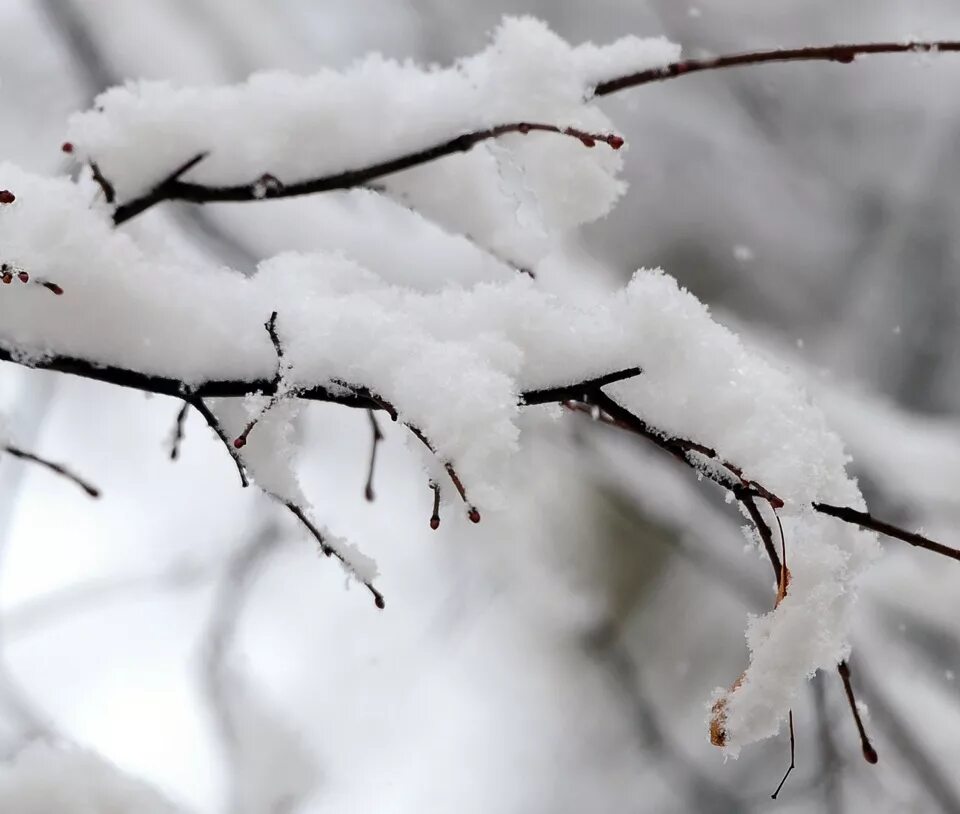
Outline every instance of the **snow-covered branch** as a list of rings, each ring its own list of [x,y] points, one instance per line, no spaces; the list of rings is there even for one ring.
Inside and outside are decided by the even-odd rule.
[[[70,123],[68,150],[91,169],[76,182],[40,177],[0,164],[0,182],[11,187],[0,201],[0,259],[8,288],[0,299],[0,361],[57,371],[181,400],[173,450],[179,448],[187,405],[198,410],[233,459],[244,485],[252,480],[297,518],[327,556],[333,556],[384,605],[374,564],[350,543],[316,523],[297,479],[291,426],[299,409],[313,400],[387,413],[430,453],[423,464],[437,499],[430,525],[439,525],[441,482],[450,481],[474,523],[508,503],[501,487],[521,432],[520,412],[558,421],[569,407],[642,436],[726,490],[756,529],[755,541],[772,563],[777,588],[773,611],[747,623],[751,664],[722,699],[722,745],[731,751],[778,732],[808,675],[845,659],[850,610],[859,578],[880,553],[872,529],[952,557],[957,551],[872,518],[847,467],[845,448],[793,378],[713,320],[706,307],[663,272],[640,270],[623,290],[582,295],[548,287],[495,259],[504,255],[532,265],[550,255],[576,226],[603,217],[623,193],[621,140],[594,100],[624,88],[709,69],[777,61],[822,60],[849,62],[858,54],[934,50],[931,43],[801,49],[678,62],[679,50],[666,41],[626,38],[604,48],[568,45],[534,20],[506,20],[488,49],[445,70],[371,57],[341,72],[327,71],[305,78],[271,72],[232,87],[180,89],[158,82],[113,88]],[[116,226],[162,201],[257,201],[367,185],[372,181],[412,207],[401,222],[371,190],[353,190],[346,204],[369,216],[373,250],[282,254],[262,262],[252,278]],[[439,261],[427,272],[415,252],[425,243]],[[42,286],[63,296],[52,298],[21,282],[55,280]],[[614,149],[589,149],[601,140]]]

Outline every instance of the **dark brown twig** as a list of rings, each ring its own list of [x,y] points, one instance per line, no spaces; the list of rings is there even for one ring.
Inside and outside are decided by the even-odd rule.
[[[280,502],[299,520],[315,539],[322,553],[328,557],[335,557],[348,568],[352,570],[351,564],[342,553],[331,547],[318,527],[313,523],[302,509],[294,503],[274,496]],[[385,609],[385,600],[381,592],[370,582],[357,576],[356,578],[364,585],[374,598],[375,604],[378,609]]]
[[[843,507],[820,503],[814,503],[813,507],[817,512],[834,517],[848,523],[866,528],[903,541],[911,545],[960,561],[960,550],[945,545],[932,540],[918,533],[908,531],[881,520],[875,518],[868,513],[855,510],[848,507]]]
[[[230,455],[236,467],[243,487],[249,487],[249,481],[243,461],[238,450],[231,441],[217,418],[201,398],[191,394],[186,400],[197,410],[217,436]]]
[[[960,51],[960,41],[919,41],[915,42],[895,42],[844,44],[758,51],[701,59],[687,59],[601,82],[594,89],[595,96],[604,96],[627,89],[701,72],[733,67],[785,62],[822,61],[844,64],[851,64],[858,55],[877,54],[950,52]]]
[[[845,659],[838,664],[837,669],[843,683],[849,706],[857,728],[861,743],[864,759],[871,764],[877,764],[878,756],[866,732],[857,704],[851,681],[851,675],[848,663]]]
[[[763,517],[753,497],[746,487],[738,487],[734,489],[734,494],[748,512],[761,539],[773,569],[778,585],[782,583],[784,576],[784,567],[773,540],[772,530]]]
[[[177,415],[172,435],[170,458],[174,461],[178,460],[181,445],[184,438],[185,421],[191,405],[189,401],[184,401]]]
[[[240,435],[233,440],[233,446],[237,449],[243,448],[246,444],[250,433],[261,419],[286,395],[282,387],[285,370],[283,361],[284,353],[276,328],[278,313],[274,311],[264,326],[271,340],[277,359],[277,367],[273,382],[273,393],[267,402],[243,429]]]
[[[113,204],[116,200],[116,195],[115,188],[111,182],[105,177],[97,163],[91,160],[89,163],[94,181],[96,182],[104,194],[104,198],[107,204]]]
[[[790,745],[790,763],[787,769],[775,791],[771,794],[771,799],[776,800],[786,781],[789,776],[795,768],[795,735],[793,715],[792,709],[788,713]]]
[[[147,194],[116,207],[113,218],[115,225],[120,225],[155,205],[168,200],[178,200],[201,204],[213,202],[246,202],[291,197],[363,186],[375,179],[430,162],[445,156],[468,151],[478,143],[513,133],[524,134],[536,131],[559,134],[577,139],[587,147],[593,147],[598,142],[603,142],[616,150],[624,144],[618,135],[590,133],[574,128],[562,128],[549,124],[526,122],[514,122],[460,135],[426,149],[365,167],[302,181],[282,183],[270,176],[275,183],[264,183],[265,175],[245,184],[226,186],[210,186],[182,181],[180,177],[204,158],[206,154],[197,155],[157,185]]]
[[[602,140],[617,150],[624,142],[619,136],[588,133],[571,128],[562,128],[549,124],[515,122],[459,135],[429,147],[361,168],[297,182],[264,184],[262,175],[248,183],[230,186],[210,186],[181,181],[180,177],[203,158],[204,154],[193,158],[157,185],[148,194],[116,207],[113,221],[119,225],[157,204],[169,200],[181,200],[195,203],[252,201],[296,196],[364,186],[379,178],[457,153],[468,151],[478,143],[510,133],[551,132],[576,138],[589,147]],[[593,88],[594,96],[604,96],[630,88],[706,71],[779,62],[824,61],[845,64],[852,63],[857,56],[871,54],[918,53],[960,51],[960,41],[925,41],[909,43],[900,42],[845,44],[750,52],[705,59],[687,59],[604,81]]]
[[[367,411],[371,427],[372,437],[371,450],[368,469],[368,474],[364,492],[366,500],[372,502],[375,498],[375,493],[373,487],[373,482],[378,446],[383,441],[384,437],[373,410]]]
[[[441,520],[439,513],[440,501],[441,494],[439,484],[435,481],[431,480],[429,486],[433,492],[433,505],[432,514],[429,522],[431,529],[436,530],[439,528]]]
[[[3,445],[2,451],[14,457],[24,461],[36,464],[70,481],[79,487],[91,498],[100,498],[100,490],[62,465],[51,461],[11,445]]]

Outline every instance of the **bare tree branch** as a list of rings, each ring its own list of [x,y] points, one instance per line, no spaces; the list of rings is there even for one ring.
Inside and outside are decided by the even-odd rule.
[[[748,52],[711,58],[682,60],[598,83],[593,92],[597,96],[604,96],[630,88],[701,72],[735,67],[787,62],[818,61],[851,64],[857,56],[875,54],[950,52],[960,51],[960,41],[944,41],[889,42],[875,43],[839,44],[824,46],[813,46],[791,49],[778,49]]]
[[[277,180],[268,174],[240,185],[212,186],[183,181],[179,178],[203,156],[195,157],[158,184],[147,194],[118,206],[114,213],[114,224],[122,224],[155,205],[168,200],[179,200],[200,204],[214,202],[247,202],[273,198],[284,198],[363,186],[385,176],[432,162],[449,155],[468,151],[479,143],[511,133],[548,132],[574,137],[590,148],[601,140],[617,150],[625,142],[617,135],[588,133],[574,128],[563,128],[550,124],[526,122],[514,122],[462,134],[423,149],[364,167],[310,179],[284,183],[263,184],[264,177]],[[750,52],[705,59],[683,60],[604,81],[594,86],[593,95],[601,97],[627,89],[701,72],[733,67],[785,62],[820,61],[849,64],[858,56],[872,54],[919,53],[960,51],[960,41],[930,41],[844,44]]]
[[[115,224],[120,225],[155,205],[164,201],[177,200],[200,204],[215,202],[247,202],[291,197],[363,186],[378,178],[433,161],[445,156],[468,151],[481,142],[511,134],[525,134],[536,131],[559,134],[577,139],[587,147],[594,147],[597,141],[606,143],[613,149],[619,149],[624,143],[622,138],[613,134],[588,133],[574,128],[562,128],[549,124],[526,122],[515,122],[460,135],[420,151],[365,167],[302,181],[283,183],[269,173],[244,184],[229,186],[210,186],[179,180],[181,176],[206,155],[195,156],[143,196],[121,205],[115,210],[113,218]],[[274,183],[263,183],[268,176]]]
[[[19,459],[36,464],[72,482],[85,491],[91,498],[99,498],[101,494],[99,489],[64,466],[41,457],[35,454],[11,445],[0,446],[0,451]]]

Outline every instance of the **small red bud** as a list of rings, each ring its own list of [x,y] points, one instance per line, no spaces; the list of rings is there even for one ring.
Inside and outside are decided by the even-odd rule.
[[[0,191],[0,204],[11,204],[16,200],[16,196],[8,190],[4,189]]]
[[[437,515],[430,518],[430,528],[433,530],[437,530],[440,525],[440,519]]]
[[[29,282],[29,274],[24,271],[20,271],[17,276],[21,283],[25,284]]]
[[[383,597],[379,594],[375,596],[375,604],[377,608],[383,610],[385,607],[385,601]]]
[[[469,520],[475,524],[480,522],[481,518],[479,511],[474,507],[470,507],[468,514]]]
[[[584,146],[590,148],[594,147],[596,143],[595,139],[590,136],[586,135],[581,135],[580,139]]]
[[[60,296],[64,293],[61,287],[55,283],[49,282],[42,282],[43,287],[47,289],[57,296]]]
[[[8,285],[12,283],[13,277],[12,273],[8,271],[4,271],[0,276],[0,280],[4,284]]]
[[[237,449],[243,448],[246,444],[246,440],[243,436],[236,438],[233,442],[233,446]]]
[[[607,141],[610,147],[615,150],[619,150],[623,146],[624,142],[623,138],[616,135],[612,135],[608,137]]]
[[[62,152],[66,154],[71,154],[74,150],[74,146],[70,141],[62,143],[61,148]]]

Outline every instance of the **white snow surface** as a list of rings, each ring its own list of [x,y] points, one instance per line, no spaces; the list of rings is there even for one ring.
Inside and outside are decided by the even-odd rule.
[[[71,747],[60,748],[37,742],[20,752],[11,763],[0,764],[0,811],[16,814],[144,814],[176,814],[179,810],[153,789],[142,782],[127,775],[94,753]]]
[[[353,236],[340,252],[284,253],[263,262],[253,277],[137,242],[132,232],[114,230],[110,212],[92,181],[42,178],[0,163],[0,186],[15,191],[17,202],[0,208],[0,252],[4,261],[63,286],[60,298],[37,286],[12,286],[0,293],[0,345],[29,359],[56,353],[178,379],[189,388],[210,380],[272,380],[278,360],[264,324],[274,310],[284,354],[284,385],[293,389],[361,385],[395,406],[402,421],[423,430],[442,460],[452,462],[480,512],[495,511],[508,498],[498,489],[517,445],[522,392],[573,383],[637,365],[643,375],[608,387],[606,392],[655,427],[708,445],[787,502],[780,511],[792,578],[788,595],[775,611],[748,623],[750,667],[727,703],[728,751],[776,733],[809,674],[843,658],[855,581],[878,552],[874,536],[810,510],[811,501],[864,507],[840,441],[792,378],[746,347],[673,279],[658,271],[639,271],[624,289],[583,304],[543,290],[535,281],[436,230],[408,228],[419,216],[370,219],[369,236],[384,249],[358,248]],[[306,79],[267,73],[235,87],[176,90],[165,84],[134,84],[102,95],[97,111],[75,117],[70,134],[81,157],[94,157],[125,199],[141,193],[196,152],[211,151],[189,178],[215,184],[244,183],[268,171],[284,181],[364,166],[496,122],[534,119],[595,130],[609,127],[601,113],[583,101],[596,79],[669,61],[677,51],[664,41],[625,39],[608,48],[570,47],[534,20],[506,20],[488,50],[447,70],[418,68],[371,57],[342,73],[327,71]],[[620,193],[619,155],[601,144],[590,150],[569,137],[530,134],[407,173],[391,192],[455,229],[496,251],[503,245],[523,256],[538,255],[537,240],[522,235],[561,229],[604,215]],[[288,424],[299,406],[285,401],[252,433],[244,456],[265,491],[307,506],[292,467],[296,449]],[[403,283],[413,231],[450,262],[419,268],[415,286]],[[262,401],[255,397],[215,405],[218,413],[235,432]],[[354,575],[375,575],[375,565],[334,536]],[[384,210],[364,197],[355,199],[369,214]],[[486,206],[483,189],[501,196]],[[529,408],[556,417],[557,409]]]
[[[110,89],[96,99],[96,109],[73,116],[67,133],[79,159],[94,159],[114,185],[121,201],[143,194],[191,158],[207,152],[208,156],[182,179],[212,185],[250,184],[268,172],[284,184],[358,169],[424,149],[460,135],[505,123],[536,122],[602,133],[611,132],[610,121],[588,100],[597,81],[676,60],[680,48],[666,40],[626,37],[609,46],[571,46],[533,18],[506,18],[485,50],[447,68],[425,67],[369,55],[342,72],[327,69],[306,78],[278,71],[254,74],[244,83],[226,87],[176,87],[166,82],[141,82]],[[535,213],[547,229],[568,227],[605,215],[625,187],[615,176],[622,163],[620,155],[602,143],[588,150],[575,138],[541,133],[504,136],[493,153],[487,145],[397,179],[397,190],[410,200],[461,222],[461,230],[496,243],[499,232],[520,236],[505,204],[532,193]],[[504,177],[515,165],[522,177],[519,186]],[[443,205],[452,192],[457,197],[453,211]]]

